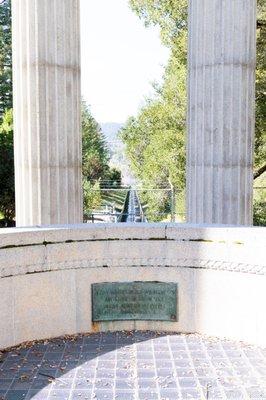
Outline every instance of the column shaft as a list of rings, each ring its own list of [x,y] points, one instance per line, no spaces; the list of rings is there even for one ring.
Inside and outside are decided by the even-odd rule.
[[[189,0],[189,66],[188,95],[188,135],[187,158],[187,214],[189,222],[196,223],[252,224],[253,162],[253,143],[255,119],[254,114],[254,100],[256,45],[256,0]]]
[[[80,63],[79,0],[12,0],[13,30],[14,133],[16,202],[16,220],[17,226],[44,224],[57,224],[78,223],[82,221],[81,147],[80,110]]]

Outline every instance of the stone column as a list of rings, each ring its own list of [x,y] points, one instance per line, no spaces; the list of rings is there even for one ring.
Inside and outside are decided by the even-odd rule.
[[[13,69],[14,91],[14,121],[15,173],[16,197],[16,218],[17,226],[23,226],[45,224],[59,224],[78,223],[82,221],[81,146],[80,111],[80,53],[79,0],[12,0],[13,24]]]
[[[188,125],[187,168],[187,203],[188,221],[194,223],[252,224],[252,208],[253,178],[252,174],[253,160],[254,112],[255,67],[256,39],[256,0],[189,0],[189,42]]]

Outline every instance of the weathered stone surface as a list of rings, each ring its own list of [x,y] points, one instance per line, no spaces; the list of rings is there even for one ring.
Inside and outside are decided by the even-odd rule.
[[[136,226],[132,224],[118,224],[116,235],[113,225],[94,225],[82,224],[84,225],[16,229],[3,229],[0,233],[0,249],[0,276],[7,276],[43,270],[75,269],[106,266],[110,267],[143,266],[157,267],[161,266],[186,267],[238,271],[262,274],[265,273],[265,264],[264,249],[266,241],[265,228],[250,228],[216,227],[204,226],[160,224],[155,231],[152,225],[149,235],[149,227],[145,226],[142,238],[142,225]],[[18,256],[20,261],[19,266],[17,262]],[[161,235],[165,230],[165,237]]]
[[[52,273],[24,275],[16,277],[13,281],[14,288],[13,293],[13,304],[14,326],[13,328],[14,342],[18,343],[28,340],[33,340],[38,337],[53,337],[62,335],[67,332],[71,334],[76,333],[76,302],[75,271],[56,271]]]
[[[247,225],[252,224],[253,160],[253,142],[255,121],[254,114],[255,104],[254,100],[256,52],[256,0],[241,0],[237,1],[227,0],[222,1],[206,0],[189,0],[189,39],[188,120],[187,173],[187,221],[195,223],[217,223]]]
[[[13,279],[3,280],[5,279],[0,279],[0,291],[1,295],[0,308],[0,348],[4,348],[10,346],[11,343],[15,343],[14,336],[14,296],[13,283]]]
[[[4,347],[34,338],[42,338],[60,335],[64,333],[87,332],[95,330],[144,329],[186,332],[198,332],[234,338],[265,345],[266,331],[265,316],[266,290],[266,275],[265,254],[266,228],[239,228],[165,224],[159,225],[157,231],[151,227],[151,233],[146,225],[141,239],[143,226],[134,227],[130,224],[117,225],[121,235],[114,238],[114,229],[112,225],[97,226],[85,225],[0,230],[0,281],[3,298],[0,309],[0,321],[6,321],[7,329],[0,330],[0,347]],[[108,282],[145,281],[174,282],[178,284],[179,298],[179,322],[143,321],[114,321],[92,324],[91,303],[91,285],[95,283]],[[166,231],[166,237],[162,239],[162,231]]]
[[[26,7],[20,0],[13,0],[12,5],[13,51],[14,124],[15,165],[16,185],[16,218],[17,226],[28,226],[40,224],[76,223],[82,222],[81,146],[80,111],[80,83],[79,0],[56,0],[51,7],[48,1],[38,0],[29,0]]]
[[[266,341],[262,337],[265,332],[265,317],[261,316],[263,305],[266,301],[266,296],[265,292],[266,284],[266,275],[261,276],[252,274],[247,274],[239,272],[233,272],[209,270],[198,270],[195,276],[195,297],[196,295],[195,307],[196,331],[213,335],[228,337],[237,340],[242,336],[244,341],[254,343],[260,343],[266,347]]]

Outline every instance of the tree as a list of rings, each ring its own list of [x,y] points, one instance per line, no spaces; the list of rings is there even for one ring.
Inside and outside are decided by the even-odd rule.
[[[83,100],[82,105],[82,166],[83,176],[85,180],[92,181],[96,181],[104,177],[107,173],[109,169],[109,154],[104,135],[103,134],[99,125],[93,117],[89,109]]]
[[[102,199],[100,189],[100,183],[101,182],[97,181],[93,183],[85,179],[83,179],[83,189],[84,209],[84,214],[86,218],[90,218],[89,217],[94,209],[96,209],[101,205]]]
[[[256,81],[256,112],[255,157],[255,166],[254,179],[256,179],[266,172],[266,54],[265,50],[266,44],[266,2],[263,0],[258,0],[258,11],[257,34],[257,58]]]
[[[121,182],[121,172],[115,169],[111,169],[109,166],[110,155],[107,146],[105,137],[99,125],[93,117],[85,102],[82,102],[82,165],[83,181],[84,203],[84,209],[87,216],[91,213],[93,209],[97,208],[102,204],[102,199],[100,189],[104,187],[120,186]]]
[[[107,172],[104,180],[101,180],[101,183],[102,187],[107,188],[120,188],[122,183],[121,169],[120,171],[119,169],[112,167],[114,168],[109,168],[109,170]]]
[[[12,45],[11,22],[11,0],[5,0],[0,5],[0,89],[0,211],[2,219],[0,224],[8,225],[12,225],[15,212],[14,174],[13,136],[12,105]]]
[[[14,165],[13,142],[13,131],[12,110],[8,110],[4,115],[2,122],[0,126],[0,181],[1,185],[0,190],[0,213],[2,214],[3,218],[1,225],[7,225],[8,226],[13,225],[13,221],[15,214],[15,201],[14,178]]]
[[[84,212],[87,217],[91,213],[93,208],[99,207],[102,201],[99,189],[100,189],[100,180],[106,173],[109,167],[108,166],[109,157],[103,134],[100,127],[96,121],[92,116],[90,111],[83,100],[82,105],[82,163],[83,185]]]
[[[260,199],[254,202],[254,216],[253,221],[254,225],[259,226],[266,226],[266,212],[265,201],[265,197],[264,199]]]
[[[183,189],[185,185],[185,132],[186,110],[187,42],[187,0],[130,0],[131,9],[144,21],[145,25],[156,25],[160,27],[161,37],[163,43],[170,48],[171,54],[168,64],[165,69],[163,84],[159,86],[155,84],[156,92],[154,98],[148,100],[136,118],[130,118],[121,133],[122,139],[126,145],[127,154],[136,175],[143,184],[153,187],[166,185],[169,178],[175,189]],[[266,170],[266,136],[266,55],[265,51],[266,37],[266,0],[258,0],[258,32],[257,55],[256,92],[256,114],[254,179],[259,176]],[[149,202],[153,202],[152,209],[159,211],[164,203],[166,211],[169,201],[163,197],[163,193],[156,201],[150,197]]]
[[[186,57],[187,35],[187,10],[186,1],[182,0],[175,2],[167,0],[131,0],[130,4],[133,10],[144,20],[146,25],[160,25],[162,42],[171,49],[171,53],[168,65],[166,66],[162,85],[154,84],[155,94],[154,98],[148,99],[136,118],[130,118],[120,134],[122,139],[126,145],[126,151],[136,176],[142,183],[145,188],[170,188],[170,181],[176,190],[184,191],[185,183],[185,140],[186,118]],[[162,219],[162,214],[169,214],[169,194],[165,191],[143,191],[141,197],[142,202],[148,205],[146,212],[148,219],[157,221]]]
[[[0,5],[0,70],[0,123],[6,110],[12,108],[12,44],[11,21],[11,0],[4,0]]]

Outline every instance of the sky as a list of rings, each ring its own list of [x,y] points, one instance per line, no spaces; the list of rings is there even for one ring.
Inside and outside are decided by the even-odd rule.
[[[160,43],[159,31],[156,27],[145,28],[142,21],[131,11],[128,5],[128,0],[81,0],[81,66],[82,76],[81,85],[82,95],[91,109],[93,115],[99,123],[110,122],[124,123],[129,116],[137,114],[139,107],[143,104],[145,97],[152,95],[153,91],[151,83],[155,81],[160,81],[163,74],[163,65],[166,65],[169,55],[169,50]]]

